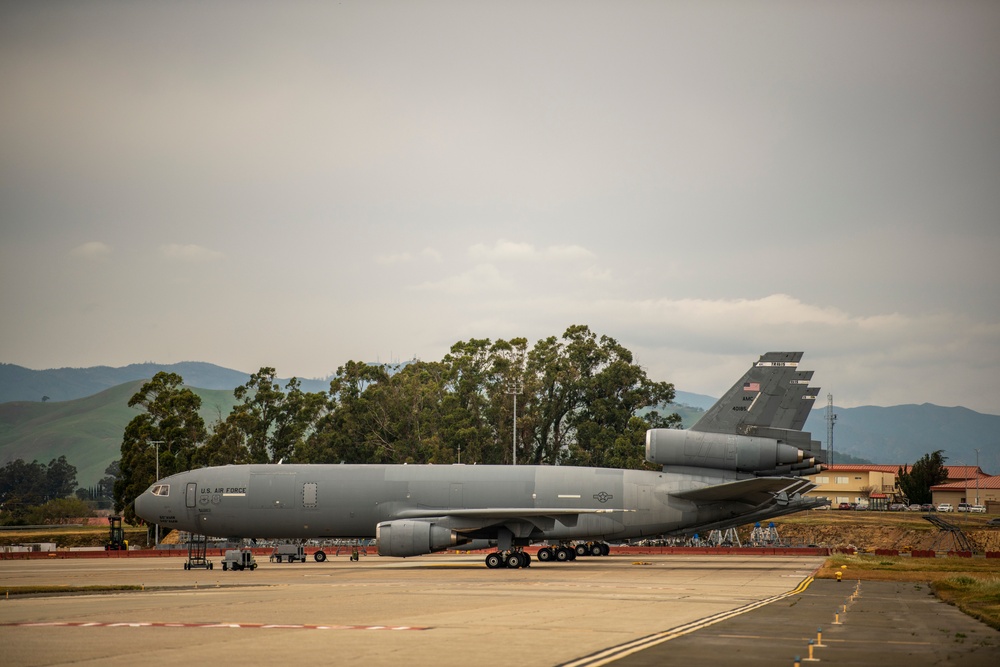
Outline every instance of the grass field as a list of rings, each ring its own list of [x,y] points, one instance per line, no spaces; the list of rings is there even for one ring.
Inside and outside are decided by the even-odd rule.
[[[946,557],[942,558],[921,558],[839,554],[829,558],[817,574],[817,578],[835,578],[837,572],[841,572],[845,580],[911,581],[916,585],[929,584],[931,589],[939,598],[1000,631],[1000,559]]]

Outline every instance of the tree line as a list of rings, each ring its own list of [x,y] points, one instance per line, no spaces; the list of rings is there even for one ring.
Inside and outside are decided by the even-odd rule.
[[[55,515],[60,515],[71,509],[78,512],[81,508],[74,503],[72,508],[67,507],[66,498],[73,493],[77,486],[76,478],[77,470],[64,455],[45,464],[35,461],[27,463],[21,459],[10,461],[0,469],[0,524],[7,525],[45,523]],[[84,505],[83,509],[89,512]]]
[[[303,392],[296,377],[279,386],[274,368],[263,367],[233,393],[238,401],[228,416],[208,427],[198,413],[202,402],[177,373],[158,373],[131,398],[128,405],[143,409],[124,429],[119,474],[114,487],[115,506],[130,522],[135,520],[132,501],[155,480],[157,446],[160,477],[203,466],[255,463],[358,463],[509,464],[516,451],[517,463],[632,468],[643,468],[645,430],[680,426],[678,414],[662,415],[655,408],[673,401],[674,385],[649,379],[628,350],[612,338],[594,333],[586,325],[573,325],[559,337],[550,336],[529,347],[525,337],[506,340],[472,339],[455,343],[440,362],[415,361],[395,367],[350,361],[338,369],[328,392]]]

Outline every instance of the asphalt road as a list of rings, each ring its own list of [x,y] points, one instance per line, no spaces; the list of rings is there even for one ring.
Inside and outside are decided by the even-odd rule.
[[[690,664],[698,660],[734,665],[726,656],[767,658],[767,664],[790,664],[794,654],[805,656],[808,638],[823,615],[832,621],[833,607],[848,596],[854,583],[811,582],[810,576],[824,558],[775,556],[615,556],[546,564],[518,570],[487,570],[481,556],[447,555],[400,560],[367,556],[355,564],[340,556],[325,563],[262,563],[255,572],[185,571],[179,558],[86,560],[0,561],[0,586],[33,585],[139,584],[144,591],[94,595],[76,594],[0,599],[1,663],[10,665],[209,664],[302,664],[361,661],[366,665],[451,665],[503,661],[521,665]],[[928,616],[934,640],[954,644],[954,632],[965,634],[963,657],[998,656],[999,633],[932,599],[925,590],[913,592],[921,601],[906,613],[954,612],[945,631]],[[863,607],[896,593],[868,594],[868,584],[862,584],[862,597],[852,603],[840,636],[828,629],[830,640],[846,641],[848,627],[865,612],[893,627],[902,611]],[[869,657],[890,653],[877,643],[860,650]],[[953,663],[908,661],[907,666]],[[728,623],[753,622],[724,632]],[[623,648],[638,640],[645,642],[633,650]],[[697,627],[684,635],[676,629]]]

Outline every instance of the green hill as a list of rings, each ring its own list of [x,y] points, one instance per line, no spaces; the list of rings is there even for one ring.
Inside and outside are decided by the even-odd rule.
[[[103,478],[106,467],[120,456],[120,448],[125,426],[140,413],[138,409],[128,407],[128,400],[142,387],[143,379],[116,386],[85,398],[59,402],[12,402],[0,404],[0,465],[16,459],[46,463],[63,455],[77,468],[77,482],[82,488],[94,485]],[[201,415],[209,426],[228,415],[236,401],[231,390],[210,390],[191,388],[202,400]]]

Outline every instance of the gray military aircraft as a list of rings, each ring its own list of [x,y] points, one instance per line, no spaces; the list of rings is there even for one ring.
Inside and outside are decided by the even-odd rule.
[[[497,546],[486,558],[487,567],[523,567],[531,562],[523,547],[544,541],[558,546],[539,550],[539,560],[570,560],[575,554],[566,546],[572,541],[587,541],[595,554],[607,551],[606,541],[728,528],[822,505],[827,501],[802,495],[816,485],[802,477],[822,470],[822,446],[800,430],[818,391],[806,386],[813,373],[797,370],[801,352],[767,352],[690,430],[652,429],[646,434],[646,459],[663,468],[657,471],[555,466],[405,465],[282,465],[235,465],[197,469],[160,479],[134,501],[136,514],[147,521],[196,534],[232,538],[376,538],[380,556],[412,557],[462,546]],[[316,560],[325,560],[325,552],[317,551]]]

